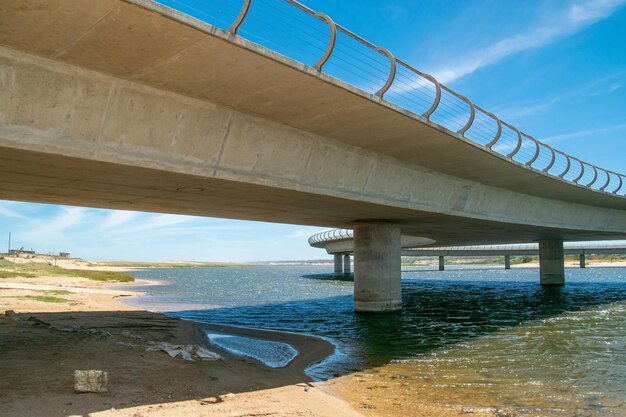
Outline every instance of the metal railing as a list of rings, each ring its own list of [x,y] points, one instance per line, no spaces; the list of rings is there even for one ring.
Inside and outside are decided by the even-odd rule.
[[[353,239],[353,234],[352,230],[344,229],[335,229],[318,233],[313,235],[308,239],[308,243],[312,246],[319,243],[324,243],[334,241],[338,241],[342,240]]]
[[[474,104],[471,100],[440,83],[432,76],[416,69],[396,57],[388,50],[375,45],[336,23],[327,15],[317,12],[294,0],[159,0],[161,3],[256,43],[372,94],[372,99],[392,103],[456,134],[485,149],[534,171],[595,191],[618,196],[626,196],[626,176],[580,160],[539,141],[532,136],[505,122],[492,113]]]

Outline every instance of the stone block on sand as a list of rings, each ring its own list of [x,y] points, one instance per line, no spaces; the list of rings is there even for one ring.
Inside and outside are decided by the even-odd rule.
[[[108,392],[108,375],[106,371],[98,370],[76,370],[74,373],[74,388],[75,392],[79,393],[94,392],[99,393],[104,392]]]

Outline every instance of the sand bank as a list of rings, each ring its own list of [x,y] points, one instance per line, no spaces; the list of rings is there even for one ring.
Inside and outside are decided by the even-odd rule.
[[[0,315],[0,391],[2,395],[0,413],[3,417],[18,416],[184,416],[323,416],[356,417],[361,415],[345,402],[320,390],[304,373],[305,367],[331,354],[334,346],[321,339],[297,335],[212,325],[200,325],[149,312],[116,302],[116,298],[141,295],[132,291],[120,289],[120,285],[80,279],[56,277],[0,279],[0,314],[12,309],[16,314]],[[178,344],[200,344],[205,342],[204,329],[253,337],[267,338],[288,343],[301,353],[286,368],[270,369],[253,360],[234,356],[213,346],[208,347],[224,356],[222,360],[189,362],[179,358],[171,358],[163,352],[146,350],[150,342],[157,341]],[[100,369],[109,372],[110,393],[101,394],[74,394],[73,389],[73,372],[77,369]]]

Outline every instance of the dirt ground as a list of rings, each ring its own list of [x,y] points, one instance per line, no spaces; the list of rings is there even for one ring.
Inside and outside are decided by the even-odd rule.
[[[333,345],[320,339],[280,333],[213,326],[203,326],[122,305],[114,299],[136,293],[110,289],[111,284],[74,278],[43,277],[22,279],[18,278],[0,280],[0,413],[2,417],[109,416],[314,416],[356,417],[361,415],[345,402],[317,388],[303,372],[306,367],[332,353]],[[253,360],[230,355],[214,346],[206,346],[221,355],[223,359],[214,361],[187,361],[179,357],[172,358],[162,351],[147,351],[152,342],[168,342],[174,344],[206,344],[202,328],[288,342],[300,352],[299,356],[285,368],[270,369]],[[106,370],[109,375],[109,393],[77,394],[73,390],[73,371],[86,369]],[[40,301],[39,296],[59,298],[66,301]]]

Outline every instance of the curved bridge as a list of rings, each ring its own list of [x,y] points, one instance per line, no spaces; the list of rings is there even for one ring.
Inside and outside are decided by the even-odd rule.
[[[355,229],[357,309],[367,311],[399,309],[401,235],[420,236],[442,245],[492,244],[532,241],[545,241],[544,259],[543,283],[562,283],[562,241],[626,239],[626,182],[623,176],[571,157],[538,141],[394,56],[390,51],[375,46],[325,17],[292,0],[207,1],[199,10],[197,1],[163,0],[177,9],[149,0],[21,0],[0,0],[0,198],[4,199],[268,221]]]
[[[392,103],[467,140],[509,161],[541,174],[566,181],[581,187],[620,196],[626,195],[626,176],[583,161],[543,143],[474,103],[468,98],[442,84],[434,77],[417,69],[393,55],[389,50],[375,45],[344,27],[335,23],[330,16],[317,12],[294,0],[285,0],[273,3],[267,0],[243,0],[236,18],[230,25],[225,25],[224,17],[231,14],[233,5],[217,2],[208,10],[200,11],[192,7],[193,2],[161,0],[165,4],[169,4],[217,27],[222,27],[231,33],[277,50],[285,56],[309,65],[316,70],[363,89],[373,95],[370,99]],[[320,22],[327,27],[327,36],[321,29]]]
[[[529,255],[539,255],[539,243],[496,245],[485,245],[434,247],[421,238],[402,236],[401,256],[415,257],[426,256],[439,258],[439,270],[443,271],[445,267],[445,256],[504,256],[505,269],[510,269],[510,256]],[[352,231],[347,229],[334,229],[312,235],[308,241],[311,246],[325,249],[327,253],[335,255],[334,272],[336,276],[350,273],[351,264],[350,256],[354,254],[354,236]],[[626,254],[626,245],[622,244],[592,243],[582,243],[568,242],[563,245],[563,255],[579,255],[580,268],[586,268],[585,255],[590,254]]]

